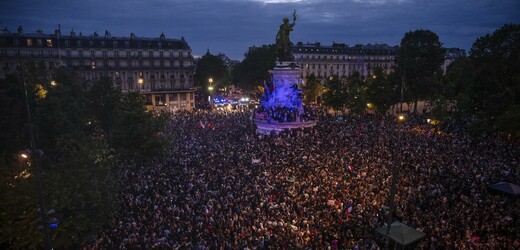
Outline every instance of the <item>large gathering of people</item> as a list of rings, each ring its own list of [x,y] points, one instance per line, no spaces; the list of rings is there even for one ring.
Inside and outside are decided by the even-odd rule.
[[[135,164],[123,172],[123,189],[119,195],[122,206],[94,240],[84,247],[90,249],[381,249],[381,238],[373,229],[386,225],[389,211],[388,202],[390,192],[392,167],[396,167],[397,181],[394,216],[396,220],[425,233],[426,237],[412,245],[410,249],[520,249],[520,200],[490,191],[487,185],[500,181],[519,182],[520,145],[491,136],[476,137],[468,135],[460,121],[450,121],[444,130],[428,124],[422,116],[411,116],[403,123],[397,123],[393,117],[365,116],[340,119],[323,111],[314,110],[320,122],[313,128],[296,134],[289,132],[274,136],[258,137],[250,112],[214,113],[201,111],[195,112],[181,112],[173,115],[168,133],[172,136],[170,159],[158,160],[153,164]]]

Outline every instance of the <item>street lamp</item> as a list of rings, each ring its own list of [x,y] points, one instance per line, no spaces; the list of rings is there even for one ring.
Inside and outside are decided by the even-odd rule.
[[[212,109],[211,99],[213,90],[214,90],[213,83],[213,78],[210,77],[208,80],[209,84],[208,89],[209,92],[208,101],[210,105],[211,109]]]
[[[144,81],[144,79],[141,75],[138,79],[138,81],[139,89],[143,89]]]
[[[41,167],[38,163],[39,158],[43,156],[43,151],[39,149],[36,149],[32,124],[32,120],[28,98],[27,89],[27,85],[24,76],[24,70],[22,64],[21,66],[22,72],[21,76],[24,87],[25,99],[27,111],[27,115],[29,128],[30,140],[30,146],[31,146],[29,154],[25,153],[21,155],[25,159],[31,158],[33,166],[35,167],[37,179],[39,200],[40,206],[39,212],[41,219],[43,233],[45,245],[45,249],[52,249],[51,240],[49,234],[49,230],[47,226],[47,220],[45,212],[45,204],[43,190],[42,172]]]
[[[393,213],[395,209],[394,197],[397,191],[396,189],[397,181],[397,164],[402,168],[402,161],[401,157],[402,149],[401,151],[402,144],[401,140],[402,128],[402,123],[405,123],[406,117],[402,114],[397,115],[398,129],[398,145],[397,150],[399,150],[399,154],[396,155],[398,159],[396,163],[392,164],[391,169],[391,183],[389,199],[389,212],[386,231],[385,242],[385,249],[389,249],[390,235],[391,226],[393,217]]]

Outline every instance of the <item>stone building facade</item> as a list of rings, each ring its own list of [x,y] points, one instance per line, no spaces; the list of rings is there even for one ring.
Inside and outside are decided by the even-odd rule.
[[[28,61],[44,62],[50,70],[62,67],[76,71],[87,84],[103,75],[111,76],[115,86],[124,92],[133,91],[138,91],[143,94],[148,108],[154,110],[164,110],[172,112],[183,110],[191,110],[195,108],[194,65],[190,47],[184,39],[169,39],[163,34],[156,38],[137,37],[133,32],[129,37],[114,37],[107,31],[102,35],[95,33],[91,35],[76,34],[73,30],[68,34],[64,34],[58,29],[52,34],[47,34],[38,29],[35,33],[25,33],[20,26],[16,32],[11,32],[6,29],[0,31],[0,78],[4,78],[9,74],[16,73],[19,64]]]

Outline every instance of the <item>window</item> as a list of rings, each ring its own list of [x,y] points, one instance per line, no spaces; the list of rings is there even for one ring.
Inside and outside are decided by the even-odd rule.
[[[130,46],[130,42],[129,41],[125,41],[125,48],[129,48]]]
[[[95,57],[95,51],[94,50],[90,50],[91,57]]]
[[[89,40],[89,46],[92,47],[94,46],[94,41],[93,40]]]
[[[80,47],[82,47],[82,41],[80,40],[77,41],[77,46]]]
[[[14,42],[17,47],[20,43],[19,39],[15,38],[14,41]]]
[[[104,48],[106,44],[105,41],[101,41],[101,46]]]
[[[32,39],[27,39],[27,46],[32,47],[33,45]]]
[[[116,48],[118,47],[118,41],[113,41],[113,47]]]
[[[69,47],[70,45],[70,41],[69,40],[65,40],[64,42],[66,47]]]
[[[96,62],[95,61],[91,61],[91,69],[95,69],[96,67]]]
[[[165,104],[165,96],[163,95],[156,95],[155,98],[155,105],[157,106],[161,106]]]

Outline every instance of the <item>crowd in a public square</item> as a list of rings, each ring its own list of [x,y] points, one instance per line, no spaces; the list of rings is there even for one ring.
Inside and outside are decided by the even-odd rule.
[[[449,130],[440,129],[426,123],[424,117],[411,117],[403,123],[396,122],[394,118],[373,116],[340,118],[316,111],[320,121],[314,128],[294,133],[285,133],[275,136],[260,136],[255,134],[255,127],[250,112],[219,113],[199,112],[183,112],[173,115],[168,133],[172,136],[171,158],[150,164],[135,164],[123,173],[124,188],[119,195],[122,206],[118,213],[86,248],[103,249],[377,249],[382,247],[381,238],[373,230],[386,225],[389,210],[388,203],[391,181],[391,167],[397,167],[397,189],[394,219],[427,234],[425,238],[412,245],[412,249],[520,249],[520,200],[490,191],[487,185],[500,181],[520,182],[519,166],[520,146],[492,136],[480,137],[470,136],[462,128],[464,123],[450,122]]]

